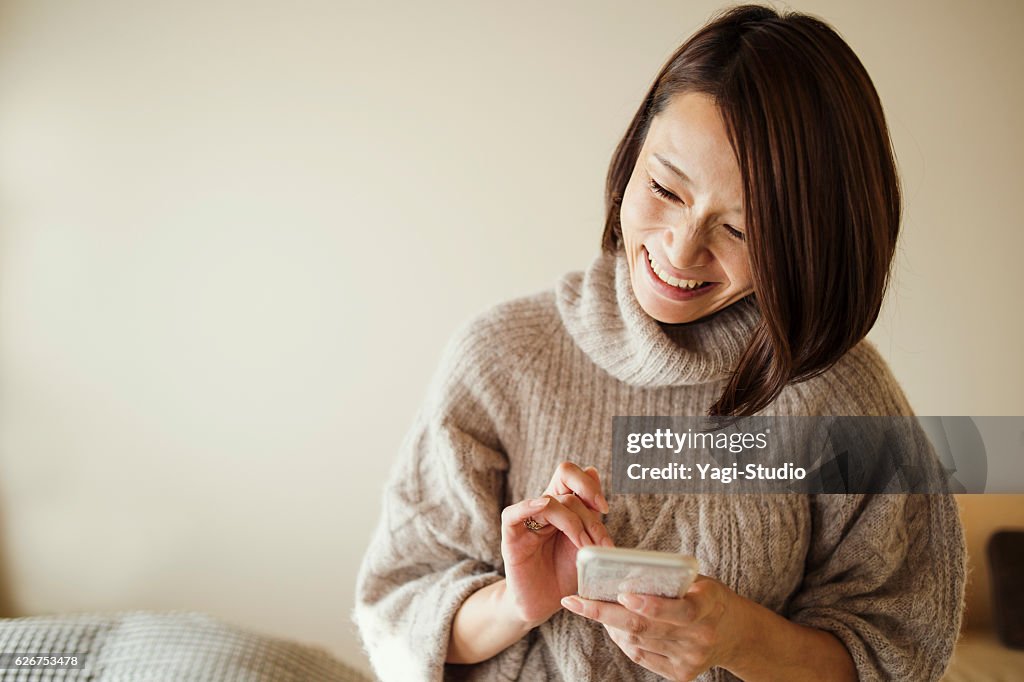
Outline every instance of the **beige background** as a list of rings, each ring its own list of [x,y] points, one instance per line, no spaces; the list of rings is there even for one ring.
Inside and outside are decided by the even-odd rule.
[[[449,333],[463,320],[497,301],[549,287],[564,271],[584,268],[598,251],[603,180],[611,151],[660,64],[720,3],[678,2],[361,3],[228,1],[2,0],[0,8],[0,600],[4,615],[137,608],[196,608],[266,632],[317,642],[363,666],[348,618],[357,566],[378,511],[380,487]],[[1024,222],[1020,217],[1023,6],[1017,2],[850,2],[817,0],[795,4],[834,23],[866,63],[886,106],[906,186],[906,221],[893,294],[873,335],[919,414],[1024,414],[1021,297]],[[1024,508],[1010,497],[993,523]]]

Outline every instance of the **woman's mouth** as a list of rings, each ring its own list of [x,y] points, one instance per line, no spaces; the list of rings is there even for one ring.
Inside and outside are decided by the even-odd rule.
[[[647,253],[648,259],[654,272],[661,281],[673,286],[689,290],[694,290],[710,283],[699,280],[682,280],[669,275],[661,268],[658,265],[648,251]]]
[[[646,263],[646,270],[656,290],[668,297],[677,300],[688,300],[704,294],[719,283],[715,282],[696,280],[683,280],[676,278],[659,266],[645,247],[642,252]]]

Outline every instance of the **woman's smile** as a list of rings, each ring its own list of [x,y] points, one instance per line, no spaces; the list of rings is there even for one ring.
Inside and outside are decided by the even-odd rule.
[[[642,259],[646,265],[647,279],[656,293],[674,300],[690,300],[705,295],[717,286],[717,282],[688,279],[681,279],[674,277],[668,269],[658,263],[645,247],[642,247]]]

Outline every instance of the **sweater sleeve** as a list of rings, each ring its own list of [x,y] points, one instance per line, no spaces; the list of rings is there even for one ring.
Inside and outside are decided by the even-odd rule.
[[[962,526],[954,496],[947,494],[878,494],[874,495],[817,495],[810,498],[812,532],[802,585],[789,604],[789,618],[795,622],[835,634],[851,654],[861,680],[939,680],[947,666],[960,630],[966,575],[966,553]],[[832,396],[841,395],[834,405],[836,413],[913,416],[913,412],[887,365],[871,344],[863,344],[830,379]],[[919,449],[924,434],[916,427],[911,439]]]
[[[965,579],[965,557],[963,533],[955,501],[951,495],[819,495],[811,499],[813,533],[803,585],[789,606],[791,621],[827,631],[839,638],[850,652],[861,680],[939,680],[949,660],[960,628]]]
[[[801,587],[790,603],[788,614],[794,622],[833,634],[847,646],[861,680],[939,680],[947,665],[959,632],[964,605],[967,554],[964,543],[964,530],[952,495],[885,495],[817,495],[810,498],[811,534]],[[882,356],[866,340],[842,359],[836,370],[818,378],[818,394],[829,396],[829,404],[818,414],[913,416],[913,411]],[[912,427],[909,436],[897,440],[912,453],[933,453],[920,428]]]
[[[468,595],[501,578],[500,519],[508,464],[495,425],[503,407],[498,397],[494,352],[476,321],[463,327],[449,343],[424,403],[405,438],[385,490],[382,516],[361,566],[357,581],[354,617],[372,665],[381,680],[439,680],[445,676],[445,661],[453,617]]]

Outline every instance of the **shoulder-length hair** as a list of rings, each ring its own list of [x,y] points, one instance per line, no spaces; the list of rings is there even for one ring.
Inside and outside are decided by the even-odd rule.
[[[829,369],[870,330],[879,315],[900,225],[901,194],[892,146],[879,97],[863,65],[839,35],[821,20],[798,13],[780,14],[767,7],[745,5],[721,13],[686,41],[663,66],[613,155],[606,182],[606,219],[601,248],[612,254],[623,247],[619,211],[622,198],[652,119],[680,92],[699,92],[712,97],[719,107],[742,174],[747,244],[760,320],[722,395],[707,411],[712,415],[751,415],[773,402],[787,384],[807,380]]]

